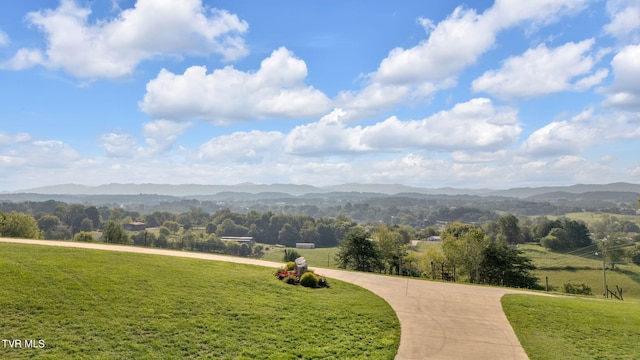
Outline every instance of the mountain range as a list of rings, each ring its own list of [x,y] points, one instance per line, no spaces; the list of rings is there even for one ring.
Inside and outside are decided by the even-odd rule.
[[[3,192],[3,194],[27,194],[70,195],[132,195],[149,194],[181,197],[214,195],[222,193],[242,193],[255,195],[268,193],[294,197],[315,194],[346,193],[365,193],[389,195],[406,194],[441,195],[467,195],[518,198],[542,197],[546,194],[555,198],[562,197],[576,197],[568,194],[580,194],[596,192],[640,193],[640,184],[624,183],[620,182],[607,184],[579,184],[568,186],[523,187],[502,190],[480,189],[437,188],[417,187],[398,184],[361,184],[353,183],[321,187],[297,184],[264,184],[244,183],[235,185],[167,184],[125,184],[115,183],[96,186],[90,186],[75,184],[66,184],[34,188],[11,192]]]

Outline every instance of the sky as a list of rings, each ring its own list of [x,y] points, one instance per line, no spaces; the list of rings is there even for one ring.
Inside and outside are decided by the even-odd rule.
[[[0,7],[0,192],[69,183],[92,185],[116,183],[194,184],[285,183],[323,186],[350,183],[402,184],[431,188],[447,187],[504,189],[513,187],[640,182],[640,0],[533,0],[459,1],[247,0],[34,0],[4,2]]]

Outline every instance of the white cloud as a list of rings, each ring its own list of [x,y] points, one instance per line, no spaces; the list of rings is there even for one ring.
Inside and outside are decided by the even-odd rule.
[[[26,142],[31,141],[31,137],[29,134],[25,133],[21,133],[13,135],[10,135],[0,132],[0,146],[4,146],[17,144]]]
[[[636,0],[609,0],[607,3],[607,9],[611,18],[611,22],[609,24],[605,25],[603,29],[605,33],[619,39],[634,42],[638,42],[640,33],[640,1]]]
[[[604,102],[604,106],[615,107],[631,110],[636,110],[640,109],[640,83],[636,80],[640,78],[640,45],[630,45],[623,48],[615,56],[612,61],[612,66],[615,79],[613,85],[607,90],[608,95]]]
[[[40,50],[34,49],[28,49],[24,48],[18,50],[12,58],[5,61],[0,62],[0,69],[9,70],[23,70],[34,66],[43,63],[43,55]]]
[[[288,134],[284,140],[284,148],[287,153],[299,155],[323,155],[337,153],[347,153],[365,151],[368,149],[360,145],[360,127],[349,128],[345,126],[343,119],[347,114],[341,109],[334,109],[331,113],[321,118],[318,122],[297,126]]]
[[[428,100],[437,90],[449,88],[455,85],[457,77],[465,68],[475,63],[480,56],[495,46],[496,37],[500,31],[518,25],[530,24],[533,28],[553,23],[562,17],[580,12],[590,0],[579,0],[564,2],[552,0],[528,1],[512,0],[498,0],[493,6],[481,14],[470,8],[458,7],[445,19],[436,25],[431,19],[419,18],[418,23],[423,26],[429,37],[412,48],[394,48],[381,62],[377,70],[367,75],[367,84],[360,92],[344,91],[338,98],[338,105],[348,113],[348,118],[361,119],[371,113],[402,102]],[[375,95],[382,90],[391,90],[388,99]],[[368,113],[361,109],[369,109]]]
[[[521,147],[521,153],[530,156],[553,156],[576,155],[581,153],[594,146],[617,142],[621,140],[627,140],[640,139],[640,115],[636,113],[618,112],[612,112],[597,114],[590,108],[568,120],[557,120],[533,132],[523,143]]]
[[[223,10],[205,8],[199,0],[172,1],[168,0],[138,0],[133,8],[122,11],[115,17],[89,22],[90,9],[81,7],[73,0],[62,0],[58,8],[32,12],[27,15],[27,21],[45,33],[48,45],[44,53],[38,49],[20,49],[14,58],[3,63],[3,68],[22,69],[38,64],[64,71],[78,78],[119,78],[131,75],[141,61],[160,56],[188,54],[196,55],[221,54],[225,60],[233,60],[246,55],[247,51],[241,35],[249,26],[235,15]]]
[[[495,109],[489,99],[477,98],[455,106],[450,110],[443,111],[422,120],[402,121],[394,116],[376,124],[364,127],[359,126],[347,127],[342,119],[346,113],[339,109],[322,118],[319,122],[296,127],[285,139],[285,148],[288,153],[314,155],[329,153],[390,152],[411,149],[427,149],[437,151],[465,150],[496,150],[512,144],[516,141],[521,131],[517,118],[517,113],[510,109]]]
[[[102,143],[108,157],[117,158],[133,158],[136,154],[138,146],[137,140],[132,135],[128,134],[109,133],[100,136],[99,139]]]
[[[146,151],[147,155],[156,155],[168,151],[174,144],[178,136],[182,134],[192,123],[181,123],[165,120],[156,120],[145,124],[144,123],[142,133],[145,138],[145,140],[147,147]]]
[[[0,28],[0,47],[8,45],[10,42],[9,36],[3,31]]]
[[[535,48],[527,50],[523,55],[511,57],[504,61],[500,69],[487,71],[481,76],[473,81],[472,87],[475,92],[486,92],[500,98],[527,97],[541,95],[570,90],[579,90],[583,91],[601,82],[608,74],[607,69],[601,69],[594,74],[589,75],[597,60],[594,56],[588,54],[595,42],[593,38],[576,43],[570,42],[553,49],[547,48],[545,44],[540,44]],[[576,83],[571,83],[574,79],[581,76],[585,76],[578,79]]]
[[[209,75],[204,66],[194,66],[189,68],[180,76],[163,69],[158,76],[147,84],[147,92],[139,105],[141,109],[153,117],[177,120],[186,119],[201,119],[217,124],[221,124],[236,121],[246,121],[272,117],[307,118],[321,115],[329,109],[330,101],[323,93],[305,84],[307,69],[305,62],[298,58],[285,48],[280,48],[263,60],[259,70],[253,73],[240,71],[230,66],[215,70]]]
[[[254,130],[249,132],[237,132],[215,138],[200,146],[198,154],[198,158],[207,162],[224,163],[258,163],[267,160],[273,160],[281,153],[282,149],[281,142],[284,137],[282,133],[275,131],[267,132]]]

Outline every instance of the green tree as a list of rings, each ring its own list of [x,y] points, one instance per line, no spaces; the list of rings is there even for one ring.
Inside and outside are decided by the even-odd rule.
[[[563,228],[557,227],[558,228],[553,228],[549,231],[548,235],[541,239],[540,242],[541,245],[551,250],[555,251],[564,250],[569,248],[569,236],[567,232]]]
[[[94,224],[92,220],[88,218],[84,218],[81,223],[79,228],[81,232],[89,232],[93,231],[93,224]]]
[[[620,262],[626,254],[626,249],[631,246],[628,241],[621,236],[623,235],[618,233],[610,236],[602,241],[598,242],[599,251],[603,252],[605,260],[610,266],[612,270],[615,269],[615,264]]]
[[[120,244],[124,244],[128,243],[128,236],[124,229],[123,229],[122,225],[115,221],[110,220],[105,227],[102,234],[101,240],[107,243]]]
[[[531,272],[536,269],[529,258],[523,255],[521,251],[511,248],[503,242],[492,242],[483,250],[483,259],[480,265],[478,282],[487,284],[526,288],[539,288],[538,279]]]
[[[404,255],[404,250],[402,246],[402,238],[399,233],[391,231],[388,227],[383,225],[378,227],[372,237],[377,240],[380,257],[380,261],[382,269],[385,273],[395,273],[399,274],[400,270],[400,263],[401,259]]]
[[[45,214],[39,218],[37,222],[38,226],[45,234],[50,231],[54,230],[57,226],[61,225],[61,221],[60,220],[57,216],[53,215]]]
[[[91,242],[94,240],[93,236],[90,232],[86,232],[82,231],[78,233],[77,233],[74,238],[74,241],[83,242]]]
[[[295,244],[300,241],[300,233],[290,224],[286,223],[278,233],[278,237],[279,243],[288,247],[295,247]]]
[[[2,236],[14,238],[36,239],[40,239],[43,237],[36,220],[32,216],[14,211],[3,215],[0,219],[3,223],[0,223],[0,233]]]
[[[502,217],[498,221],[498,240],[503,240],[511,244],[519,244],[523,242],[524,238],[521,230],[519,225],[519,221],[517,217],[513,215],[507,215]]]
[[[285,263],[295,261],[298,257],[299,259],[300,255],[297,251],[292,249],[288,250],[289,249],[284,249],[284,253],[283,260]]]
[[[474,283],[478,281],[480,266],[484,256],[484,249],[488,246],[489,241],[483,230],[477,227],[471,225],[456,223],[451,223],[443,231],[443,238],[442,246],[443,252],[448,262],[455,265],[457,269],[461,269],[463,273],[468,275],[470,282]]]
[[[172,232],[172,233],[176,233],[181,229],[181,225],[177,222],[175,221],[167,220],[163,222],[162,226],[166,228]]]
[[[377,248],[377,244],[369,240],[369,234],[364,231],[361,227],[354,227],[347,233],[345,237],[340,243],[338,251],[336,255],[336,260],[340,268],[371,272],[379,269],[379,253]]]

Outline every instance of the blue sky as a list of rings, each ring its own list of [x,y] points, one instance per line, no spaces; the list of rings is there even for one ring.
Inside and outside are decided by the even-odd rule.
[[[583,183],[640,182],[640,0],[422,1],[357,1],[64,0],[7,2],[0,12],[0,192],[66,183],[93,185],[110,183],[235,184],[244,182],[325,185],[348,183],[396,183],[426,187],[502,188]]]

